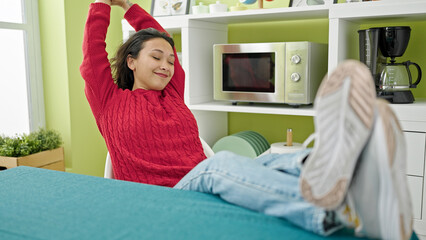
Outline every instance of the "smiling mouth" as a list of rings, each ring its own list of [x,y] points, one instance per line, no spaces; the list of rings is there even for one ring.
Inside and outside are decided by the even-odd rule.
[[[159,73],[155,73],[156,75],[162,78],[166,78],[169,76],[167,74]]]

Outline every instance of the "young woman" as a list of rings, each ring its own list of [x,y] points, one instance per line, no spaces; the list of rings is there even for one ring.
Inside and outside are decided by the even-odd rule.
[[[83,48],[83,61],[80,70],[85,82],[85,93],[97,123],[111,156],[115,179],[125,180],[216,194],[227,201],[250,209],[286,219],[304,229],[326,236],[345,225],[352,226],[358,221],[347,222],[342,214],[351,188],[350,184],[356,165],[376,165],[395,171],[395,175],[378,174],[378,170],[361,172],[364,180],[373,179],[374,183],[391,182],[396,175],[400,181],[404,173],[402,167],[406,162],[398,155],[392,162],[402,163],[397,170],[392,170],[393,165],[375,161],[374,153],[360,155],[366,144],[375,146],[383,136],[382,132],[373,133],[374,124],[390,121],[395,126],[396,118],[388,112],[379,111],[379,117],[375,118],[374,109],[387,108],[375,103],[374,85],[367,68],[359,63],[349,62],[340,67],[329,78],[324,80],[315,103],[318,110],[315,124],[320,135],[313,150],[308,149],[292,154],[270,154],[253,160],[227,152],[218,153],[206,160],[200,143],[196,120],[183,101],[185,74],[178,60],[173,41],[150,15],[137,5],[125,0],[96,0],[90,7],[84,33]],[[355,192],[374,198],[370,203],[356,197],[351,207],[352,211],[360,212],[361,230],[369,237],[386,237],[390,232],[388,228],[401,233],[395,236],[408,236],[411,232],[411,215],[401,213],[411,207],[407,201],[404,180],[400,188],[390,183],[389,187],[396,192],[394,201],[402,207],[391,210],[398,218],[391,224],[381,224],[387,222],[387,215],[380,214],[375,206],[384,202],[387,198],[378,194],[378,189],[364,188],[362,184],[356,184]],[[107,57],[105,39],[110,18],[111,5],[121,6],[126,12],[124,18],[138,31],[120,47],[111,65]],[[358,96],[368,108],[359,107],[352,96]],[[397,139],[401,139],[399,127],[394,127],[393,136]],[[321,207],[316,207],[303,199],[299,185],[300,181],[303,196]],[[370,228],[372,220],[384,226]],[[349,145],[338,143],[343,139],[350,139]],[[299,168],[309,154],[308,158],[301,173]],[[392,149],[390,145],[379,149]],[[378,140],[369,138],[372,133]],[[330,121],[326,116],[334,116]]]
[[[121,5],[126,11],[125,17],[136,30],[146,29],[135,34],[118,50],[113,62],[113,76],[111,72],[111,66],[105,50],[105,38],[110,17],[110,0],[98,1],[91,6],[84,33],[83,52],[84,58],[80,69],[85,82],[85,92],[99,129],[104,138],[112,160],[114,176],[118,179],[172,187],[185,175],[200,162],[206,158],[200,142],[196,120],[190,111],[184,103],[184,86],[185,74],[177,58],[172,39],[165,34],[165,30],[147,13],[137,5],[131,7],[131,3],[124,1],[112,1],[113,5]],[[162,34],[154,29],[160,30]]]

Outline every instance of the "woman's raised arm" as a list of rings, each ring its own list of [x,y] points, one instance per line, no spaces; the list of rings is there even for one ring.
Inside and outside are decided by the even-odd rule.
[[[106,50],[106,46],[105,39],[107,34],[107,30],[110,22],[110,13],[111,9],[110,4],[110,0],[97,0],[90,5],[88,15],[85,26],[82,46],[83,54],[83,60],[80,68],[80,72],[85,82],[85,93],[96,119],[102,111],[111,97],[113,90],[117,88],[112,77],[110,64]]]

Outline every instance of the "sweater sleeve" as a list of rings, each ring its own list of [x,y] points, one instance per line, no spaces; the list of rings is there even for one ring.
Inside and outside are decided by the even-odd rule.
[[[135,30],[138,31],[142,29],[151,28],[157,29],[161,32],[165,32],[167,33],[165,29],[148,13],[137,4],[133,4],[127,11],[124,16],[124,17]],[[185,74],[177,56],[176,50],[174,47],[175,61],[174,66],[175,70],[174,74],[171,80],[167,86],[166,86],[165,90],[173,90],[177,92],[179,96],[183,99],[184,98],[184,94]]]
[[[80,67],[80,72],[85,82],[85,93],[96,120],[98,120],[103,110],[107,104],[107,101],[111,99],[114,92],[119,90],[114,81],[111,72],[111,68],[106,50],[106,45],[105,40],[110,20],[110,14],[111,8],[109,5],[101,3],[92,3],[89,8],[89,11],[84,31],[83,44],[83,61]]]

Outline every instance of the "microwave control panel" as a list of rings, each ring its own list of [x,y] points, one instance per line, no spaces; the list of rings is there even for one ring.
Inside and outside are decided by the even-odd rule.
[[[328,49],[326,44],[315,43],[311,42],[287,42],[285,50],[286,54],[285,61],[285,94],[285,102],[289,104],[309,104],[313,102],[318,88],[327,70]]]

